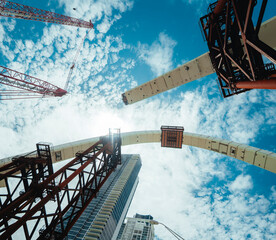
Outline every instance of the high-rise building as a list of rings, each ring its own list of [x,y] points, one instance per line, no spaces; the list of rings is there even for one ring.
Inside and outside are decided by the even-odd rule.
[[[120,231],[118,235],[117,240],[153,240],[154,238],[154,225],[151,224],[151,220],[154,218],[150,215],[145,215],[137,214],[132,218],[127,218],[125,223],[122,224]]]
[[[122,155],[122,164],[117,166],[116,170],[110,175],[99,191],[96,198],[93,199],[69,232],[67,236],[68,240],[78,239],[97,240],[116,240],[121,226],[125,218],[137,186],[138,182],[138,176],[141,166],[140,155]]]

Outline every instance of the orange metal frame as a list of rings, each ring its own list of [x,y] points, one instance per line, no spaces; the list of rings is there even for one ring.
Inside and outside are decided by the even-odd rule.
[[[161,147],[180,148],[182,148],[183,136],[184,127],[174,126],[162,126],[161,128],[162,132],[161,137]]]

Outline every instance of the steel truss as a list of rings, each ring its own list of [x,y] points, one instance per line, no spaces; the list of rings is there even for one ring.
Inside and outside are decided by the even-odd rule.
[[[49,145],[41,144],[37,144],[37,157],[22,156],[14,159],[13,162],[0,168],[0,180],[4,180],[6,184],[6,193],[1,195],[0,226],[0,239],[12,239],[12,235],[18,230],[24,232],[26,239],[63,239],[77,220],[112,172],[121,161],[121,142],[120,131],[109,137],[102,138],[96,143],[85,151],[77,153],[75,158],[54,173],[53,170]],[[11,178],[17,178],[19,183],[15,184],[9,183]],[[20,173],[20,176],[15,176],[15,173]],[[70,210],[71,215],[65,214]],[[23,187],[25,191],[19,191]],[[59,231],[55,231],[58,226]]]
[[[61,97],[67,93],[67,91],[60,88],[52,84],[42,80],[14,70],[1,66],[0,67],[0,84],[3,84],[17,88],[23,90],[0,90],[0,94],[1,100],[6,100],[10,97],[23,98],[31,98],[44,96],[49,97]]]
[[[0,16],[16,18],[22,19],[39,21],[67,25],[86,28],[93,28],[93,24],[90,20],[89,22],[59,14],[48,11],[43,10],[21,4],[16,3],[4,0],[0,0]]]
[[[200,19],[201,24],[210,52],[210,57],[214,68],[218,76],[218,80],[223,97],[228,97],[243,92],[247,91],[253,88],[263,88],[274,89],[276,85],[275,73],[276,55],[276,51],[259,39],[258,35],[266,6],[268,0],[263,0],[256,27],[254,27],[252,19],[253,10],[256,4],[255,0],[219,0],[209,6],[209,13]],[[272,62],[270,63],[264,63],[263,56]]]

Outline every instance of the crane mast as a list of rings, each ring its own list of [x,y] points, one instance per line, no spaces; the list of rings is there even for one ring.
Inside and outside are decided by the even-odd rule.
[[[4,0],[0,0],[0,16],[7,17],[22,19],[38,21],[67,25],[85,28],[93,28],[93,25],[91,21],[86,21],[79,19],[67,16],[36,8]]]
[[[24,98],[31,98],[44,96],[47,97],[61,97],[67,93],[67,91],[56,86],[48,82],[42,80],[38,78],[30,76],[26,74],[1,66],[0,67],[0,84],[6,85],[20,89],[15,91],[9,90],[0,90],[0,100],[5,100],[23,97]]]

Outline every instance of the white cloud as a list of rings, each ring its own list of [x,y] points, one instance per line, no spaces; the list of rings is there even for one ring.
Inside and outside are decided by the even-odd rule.
[[[81,17],[86,20],[92,20],[93,24],[102,19],[103,15],[108,17],[113,15],[112,14],[119,12],[124,12],[131,9],[133,6],[133,1],[129,0],[102,0],[94,1],[78,0],[74,0],[69,2],[65,0],[59,0],[60,4],[65,6],[65,12],[69,15],[77,18],[81,18]],[[76,12],[75,9],[74,11],[72,6],[76,7]]]
[[[177,43],[172,39],[165,33],[160,33],[159,36],[158,40],[152,43],[152,45],[144,44],[139,43],[138,48],[138,52],[140,59],[141,59],[146,62],[145,63],[149,65],[153,73],[157,76],[162,74],[172,69],[173,63],[172,59],[173,55],[173,49]]]
[[[252,178],[248,175],[240,175],[229,185],[229,189],[234,192],[245,192],[245,194],[236,194],[225,196],[227,188],[215,189],[216,193],[212,203],[211,198],[212,192],[210,188],[204,190],[203,186],[217,176],[222,179],[227,179],[228,174],[223,163],[219,165],[215,165],[215,160],[221,157],[217,154],[184,146],[183,150],[161,149],[159,144],[143,145],[123,147],[123,153],[140,153],[143,163],[140,175],[140,182],[130,210],[130,216],[137,212],[146,214],[150,213],[158,220],[166,224],[184,237],[190,239],[196,239],[200,236],[207,239],[217,238],[224,239],[230,238],[237,239],[245,238],[245,231],[252,235],[252,238],[261,238],[273,236],[273,219],[275,214],[267,214],[267,209],[271,206],[267,199],[258,195],[251,197],[245,191],[252,188]],[[16,116],[11,111],[5,123],[10,123],[5,131],[9,130],[9,141],[2,139],[1,145],[6,149],[0,153],[9,155],[33,149],[36,142],[45,141],[54,143],[54,145],[85,138],[106,134],[109,127],[119,127],[124,131],[151,129],[157,129],[164,123],[172,123],[172,125],[184,125],[188,131],[196,131],[202,123],[201,121],[190,121],[191,117],[196,120],[196,116],[202,119],[202,109],[207,106],[201,104],[208,99],[207,95],[189,92],[183,95],[179,102],[164,104],[160,109],[161,100],[157,99],[148,102],[117,109],[109,105],[117,96],[120,92],[107,92],[111,95],[101,98],[96,93],[91,98],[81,94],[72,94],[62,99],[40,100],[33,109],[29,108],[34,104],[25,102],[21,109],[17,109]],[[170,239],[170,235],[158,225],[155,230],[162,239]],[[206,119],[204,127],[211,126],[213,120]],[[9,110],[14,110],[19,104],[9,104]],[[11,131],[17,123],[20,127],[19,132]],[[24,119],[24,123],[12,119],[20,117]],[[194,191],[202,192],[201,196],[195,196]],[[94,81],[99,82],[103,81],[104,77],[100,77]],[[211,136],[213,130],[209,128],[208,132]],[[226,109],[222,107],[221,112],[225,113]],[[253,229],[257,223],[258,229]],[[3,114],[7,113],[6,107]],[[145,122],[145,113],[147,117]]]
[[[272,193],[271,191],[271,197],[270,197],[272,201],[276,202],[276,186],[274,185],[271,189]]]
[[[85,18],[92,17],[98,24],[85,41],[70,83],[70,94],[62,98],[21,101],[0,102],[0,117],[1,121],[0,134],[5,137],[0,138],[0,158],[33,150],[36,143],[42,141],[51,142],[55,145],[86,138],[106,134],[109,127],[120,127],[123,132],[129,131],[159,129],[161,125],[183,125],[186,131],[214,136],[243,143],[252,143],[254,139],[260,140],[259,132],[265,124],[269,127],[275,125],[276,97],[273,91],[253,91],[228,99],[222,99],[217,95],[208,95],[208,90],[214,86],[210,82],[203,87],[199,86],[193,91],[186,91],[178,95],[167,94],[132,105],[124,106],[121,100],[121,93],[135,85],[134,77],[131,71],[136,63],[136,58],[130,53],[130,46],[126,45],[120,36],[113,36],[109,34],[116,18],[112,15],[131,9],[132,1],[74,1],[70,3],[62,0],[67,12],[73,14],[72,6],[79,6],[77,10]],[[161,149],[159,144],[127,146],[122,149],[124,153],[141,153],[143,164],[140,174],[140,182],[130,210],[130,216],[137,212],[152,215],[158,220],[166,224],[187,239],[244,239],[248,233],[254,239],[272,238],[275,233],[276,212],[268,211],[275,200],[275,188],[271,188],[271,193],[268,198],[257,192],[252,196],[246,191],[253,188],[253,178],[246,173],[246,164],[233,159],[225,159],[218,154],[185,146],[181,150]],[[43,34],[36,40],[17,40],[16,60],[8,64],[12,68],[41,78],[62,87],[65,82],[71,62],[86,30],[56,25],[44,27]],[[150,45],[141,44],[141,57],[152,69],[156,75],[172,69],[173,64],[173,49],[176,42],[164,33],[160,33],[158,40]],[[161,226],[156,226],[156,233],[163,239],[171,239],[171,235]],[[234,162],[237,170],[243,174],[238,176],[230,183],[234,173],[227,168],[228,162]],[[214,178],[220,181],[220,186],[207,186]],[[2,51],[12,53],[13,49],[9,46],[0,46]],[[102,24],[102,34],[96,28]],[[256,106],[255,102],[262,103],[262,107]],[[120,54],[127,50],[127,54]]]
[[[229,187],[230,191],[235,192],[245,191],[249,190],[253,188],[253,185],[252,180],[250,175],[239,175],[233,182],[229,184]]]
[[[9,47],[10,47],[12,40],[13,39],[9,36],[9,32],[13,31],[15,27],[16,23],[17,22],[13,19],[12,19],[1,17],[0,20],[0,44],[2,45],[0,49],[0,50],[5,57],[10,61],[11,61],[14,59],[15,55],[13,51],[10,51]]]
[[[113,24],[113,23],[121,18],[121,15],[118,15],[114,16],[113,20],[110,21],[109,17],[105,16],[102,22],[103,23],[101,23],[96,26],[97,30],[101,33],[107,33],[110,28]]]

